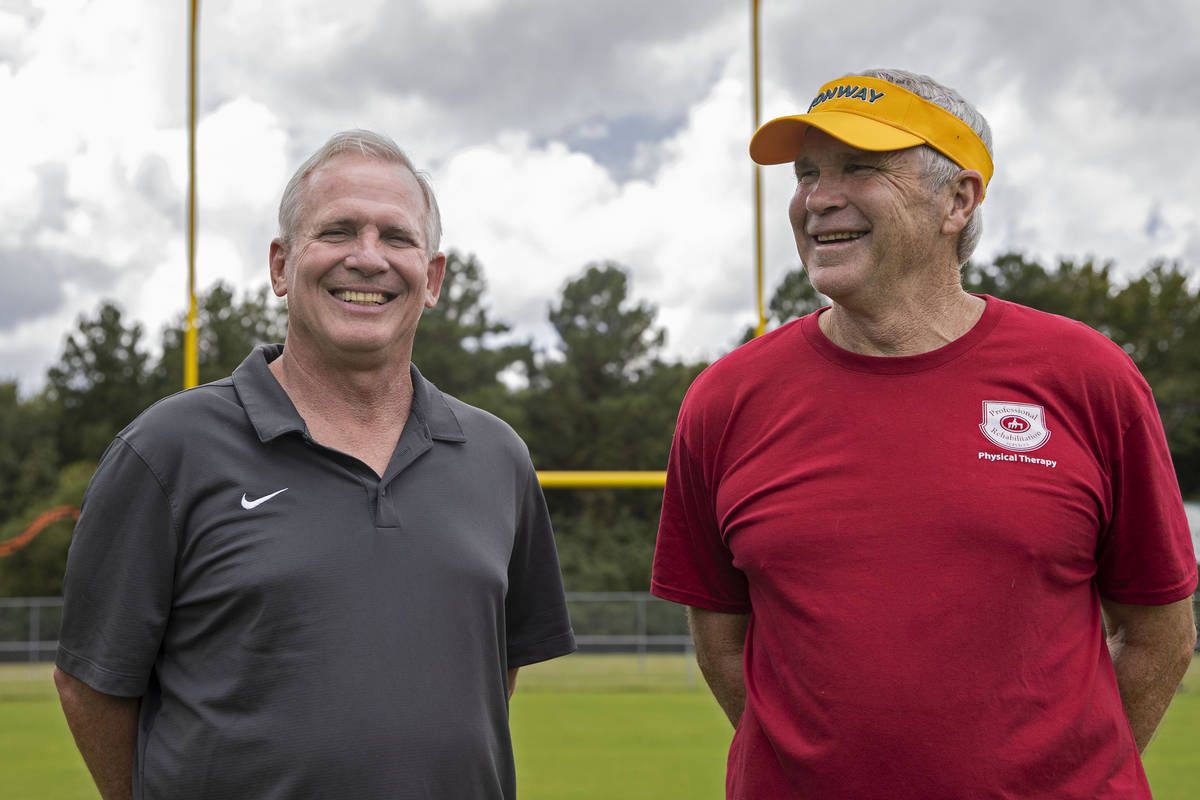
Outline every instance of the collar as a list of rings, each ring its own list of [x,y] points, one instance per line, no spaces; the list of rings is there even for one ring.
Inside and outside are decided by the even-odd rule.
[[[290,399],[267,365],[283,353],[282,343],[257,346],[233,372],[232,381],[246,413],[260,440],[267,442],[289,433],[306,433],[306,426]],[[415,365],[410,363],[410,374],[413,386],[413,394],[410,417],[427,429],[432,439],[453,442],[466,442],[464,431],[446,396],[422,376]]]

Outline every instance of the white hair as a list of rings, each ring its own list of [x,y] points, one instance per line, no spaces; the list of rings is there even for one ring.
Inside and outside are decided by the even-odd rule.
[[[304,211],[305,190],[308,176],[337,156],[347,153],[357,153],[367,157],[403,166],[414,175],[421,189],[426,205],[425,225],[426,255],[430,260],[438,251],[442,232],[439,208],[428,176],[415,168],[408,156],[389,137],[366,130],[356,129],[336,133],[299,167],[284,189],[278,213],[279,237],[285,247],[290,247],[297,232],[296,228]]]
[[[852,74],[880,79],[897,85],[948,111],[969,126],[979,137],[987,149],[989,155],[993,155],[993,142],[990,126],[982,114],[956,91],[925,75],[897,69],[873,69]],[[922,145],[919,150],[923,160],[926,178],[935,190],[940,189],[950,182],[962,168],[942,153],[927,145]],[[960,233],[957,248],[957,257],[960,265],[965,264],[977,246],[982,234],[982,211],[977,207]]]

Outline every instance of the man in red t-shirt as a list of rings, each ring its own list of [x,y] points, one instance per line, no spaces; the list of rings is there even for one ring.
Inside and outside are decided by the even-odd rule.
[[[798,183],[789,210],[797,247],[812,283],[833,304],[749,343],[705,370],[685,397],[672,447],[651,588],[656,595],[687,605],[701,671],[736,729],[726,777],[728,798],[1057,798],[1150,798],[1140,758],[1189,662],[1195,635],[1190,598],[1197,576],[1186,520],[1153,396],[1126,353],[1082,324],[961,289],[960,270],[980,237],[980,205],[993,169],[988,124],[960,95],[926,77],[900,71],[871,71],[826,83],[805,114],[773,120],[756,132],[749,153],[759,164],[794,163]]]

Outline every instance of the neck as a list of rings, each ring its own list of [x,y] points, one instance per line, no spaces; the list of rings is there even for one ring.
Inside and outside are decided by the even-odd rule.
[[[332,369],[324,362],[311,362],[285,345],[284,353],[269,365],[271,371],[289,397],[305,424],[311,437],[323,445],[354,456],[370,466],[377,474],[382,475],[407,421],[411,409],[413,390],[408,359],[397,359],[386,367],[366,370],[343,367]]]
[[[986,304],[983,299],[966,293],[959,285],[949,290],[934,293],[918,299],[895,299],[885,307],[877,310],[857,308],[833,302],[832,307],[817,319],[821,330],[833,343],[849,351],[865,355],[889,357],[918,355],[935,350],[957,339],[969,331],[982,316]]]
[[[368,365],[360,365],[347,360],[331,365],[333,359],[316,357],[286,342],[282,355],[270,364],[270,369],[294,403],[332,409],[342,409],[352,415],[372,416],[377,411],[394,409],[399,405],[407,406],[411,401],[413,389],[409,369],[410,358],[397,358]]]

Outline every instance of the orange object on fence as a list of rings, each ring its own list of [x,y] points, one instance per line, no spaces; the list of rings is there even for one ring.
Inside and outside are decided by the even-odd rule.
[[[43,512],[20,534],[13,538],[6,541],[0,542],[0,557],[10,556],[30,543],[39,532],[49,525],[64,518],[78,519],[80,512],[76,506],[62,505]]]

